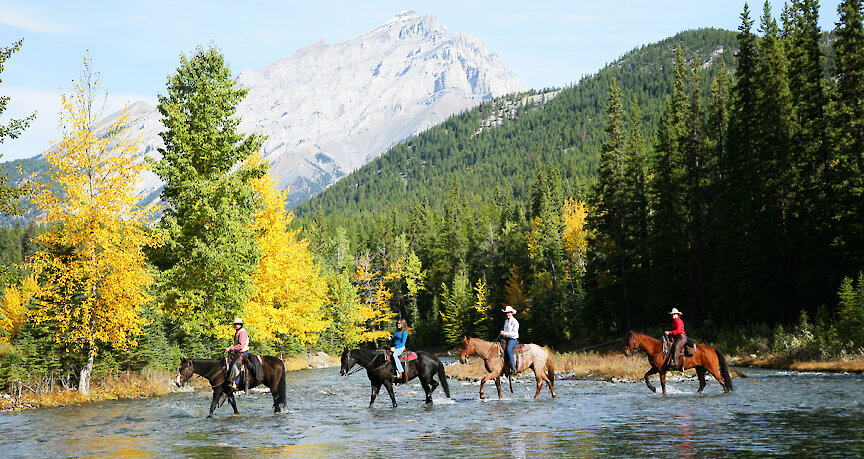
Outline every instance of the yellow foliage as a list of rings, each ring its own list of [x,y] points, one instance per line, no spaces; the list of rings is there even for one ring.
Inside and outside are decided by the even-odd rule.
[[[0,336],[0,342],[12,342],[15,338],[23,325],[27,320],[30,301],[38,292],[38,284],[36,280],[33,276],[28,276],[24,280],[20,289],[10,286],[6,287],[3,299],[0,303],[0,328],[5,331]]]
[[[564,224],[564,228],[562,236],[565,250],[570,260],[574,262],[580,271],[584,270],[587,252],[589,232],[586,220],[588,215],[588,209],[584,202],[571,199],[567,199],[562,209]]]
[[[287,190],[277,190],[275,178],[268,173],[253,182],[253,186],[263,202],[263,207],[255,216],[255,226],[262,255],[255,277],[255,291],[244,304],[244,320],[256,339],[281,341],[280,335],[287,335],[297,342],[306,343],[313,342],[319,333],[328,327],[329,321],[324,317],[322,306],[326,302],[327,286],[314,262],[306,240],[297,240],[299,230],[289,231],[288,226],[295,215],[285,209]],[[262,161],[256,154],[250,161],[255,164]],[[233,334],[232,330],[225,328],[225,334]]]
[[[134,187],[144,163],[136,159],[137,149],[135,141],[123,135],[128,118],[125,109],[109,126],[99,126],[98,117],[102,115],[91,109],[98,80],[93,82],[89,74],[67,95],[63,95],[61,119],[63,138],[57,147],[45,154],[55,186],[39,185],[33,201],[41,212],[40,220],[52,229],[35,239],[42,248],[28,261],[42,282],[39,292],[39,306],[33,315],[37,323],[49,321],[58,327],[53,335],[57,342],[84,346],[92,356],[96,354],[97,342],[111,343],[118,348],[133,345],[145,322],[138,310],[152,299],[147,291],[151,278],[147,271],[142,246],[155,246],[162,242],[144,227],[153,208],[141,208],[136,205],[139,198]]]
[[[520,312],[520,316],[525,317],[530,317],[530,311],[529,294],[524,285],[524,281],[517,266],[513,264],[509,270],[509,274],[505,286],[505,302],[513,307]]]
[[[361,257],[356,266],[355,277],[358,283],[361,294],[361,300],[359,312],[366,329],[361,336],[363,341],[373,341],[377,339],[390,337],[390,333],[384,329],[384,324],[395,319],[396,315],[390,308],[389,303],[392,294],[388,288],[382,284],[389,278],[385,276],[381,276],[380,271],[372,270],[370,257]]]

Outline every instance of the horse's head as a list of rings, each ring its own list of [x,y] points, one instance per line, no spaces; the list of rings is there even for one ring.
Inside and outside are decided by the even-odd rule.
[[[460,363],[464,364],[467,363],[469,357],[477,352],[471,340],[466,336],[460,344],[461,351],[460,356]]]
[[[178,369],[178,374],[176,382],[177,387],[181,387],[186,384],[193,375],[194,371],[193,365],[192,361],[181,357],[181,363]]]
[[[625,345],[625,356],[629,356],[633,352],[637,352],[640,346],[640,342],[636,333],[631,330],[625,339],[626,344]]]
[[[340,376],[346,376],[349,370],[354,366],[356,362],[351,354],[351,352],[349,349],[345,348],[341,356],[341,365]]]

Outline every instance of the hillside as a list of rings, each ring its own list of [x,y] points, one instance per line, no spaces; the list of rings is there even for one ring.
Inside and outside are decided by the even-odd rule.
[[[695,58],[701,69],[704,89],[708,90],[722,63],[732,70],[737,42],[735,33],[716,29],[701,29],[683,32],[665,40],[635,49],[591,76],[543,100],[523,103],[523,98],[535,93],[516,94],[486,102],[474,109],[459,114],[409,140],[395,146],[381,156],[295,209],[299,217],[309,217],[319,209],[332,222],[351,228],[354,216],[372,214],[391,209],[407,209],[416,201],[427,198],[433,210],[441,208],[454,181],[458,181],[470,200],[491,199],[499,189],[508,188],[516,201],[524,201],[528,194],[528,188],[540,165],[556,165],[565,182],[578,188],[570,192],[581,194],[579,189],[588,184],[597,167],[602,136],[606,121],[604,112],[609,82],[614,78],[619,82],[627,106],[635,98],[641,110],[646,139],[656,130],[665,101],[672,91],[675,49],[680,46],[688,59]],[[506,118],[498,127],[488,121],[501,117]]]

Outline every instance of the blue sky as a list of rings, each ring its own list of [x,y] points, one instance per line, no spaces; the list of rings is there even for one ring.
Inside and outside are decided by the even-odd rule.
[[[0,46],[5,47],[23,37],[24,47],[7,61],[1,75],[0,94],[12,97],[0,123],[37,111],[37,119],[20,138],[0,144],[1,161],[35,156],[59,138],[57,127],[60,92],[68,90],[80,73],[81,61],[88,51],[108,93],[109,113],[130,101],[145,100],[155,104],[157,94],[163,93],[167,77],[175,71],[181,54],[187,54],[198,45],[214,44],[222,50],[235,75],[246,68],[261,68],[320,39],[335,44],[369,30],[407,9],[436,16],[452,32],[467,32],[482,40],[529,88],[560,87],[579,80],[582,75],[591,74],[635,47],[660,40],[683,30],[706,27],[736,30],[745,1],[669,1],[621,0],[614,2],[572,0],[532,1],[422,1],[250,0],[238,1],[192,0],[94,1],[0,0]],[[839,0],[821,1],[820,17],[823,29],[834,28]],[[758,20],[763,3],[750,3],[752,19]],[[776,1],[772,3],[776,16],[783,3]]]

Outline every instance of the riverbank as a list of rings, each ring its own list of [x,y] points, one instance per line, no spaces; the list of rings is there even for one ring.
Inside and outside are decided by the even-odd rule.
[[[31,384],[17,384],[10,393],[0,393],[0,412],[30,409],[79,405],[112,400],[138,399],[164,396],[171,393],[190,389],[197,390],[210,389],[206,380],[196,375],[184,389],[176,388],[176,372],[147,368],[140,372],[125,372],[111,375],[92,382],[89,396],[81,394],[74,388],[67,388],[59,385]],[[283,356],[286,371],[296,371],[313,368],[325,368],[339,365],[339,357],[320,352],[303,356]]]
[[[798,371],[827,372],[835,372],[864,373],[864,357],[858,356],[852,358],[829,361],[800,361],[788,358],[778,357],[745,357],[732,359],[731,363],[737,367],[743,367]]]
[[[553,359],[557,380],[565,379],[580,380],[598,380],[616,382],[642,382],[645,373],[651,367],[644,355],[634,354],[628,357],[621,353],[612,352],[608,353],[585,352],[583,353],[553,353]],[[482,360],[475,356],[464,365],[456,362],[447,366],[446,372],[449,377],[461,380],[478,380],[487,374]],[[747,377],[740,370],[730,367],[730,373],[733,378]],[[691,369],[682,373],[685,378],[695,377],[695,371]],[[674,375],[681,374],[675,371]]]

